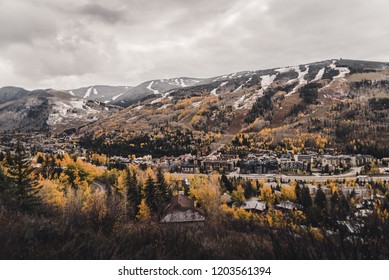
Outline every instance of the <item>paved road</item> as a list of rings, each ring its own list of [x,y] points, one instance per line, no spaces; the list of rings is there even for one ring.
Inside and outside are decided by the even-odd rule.
[[[257,180],[266,179],[274,179],[272,178],[287,180],[302,180],[310,181],[325,182],[329,179],[335,180],[340,179],[357,179],[356,172],[360,173],[360,167],[354,168],[349,172],[345,174],[328,176],[314,175],[311,176],[295,175],[290,176],[278,174],[241,174],[234,172],[232,172],[226,176],[230,178],[235,177],[239,177],[252,179]],[[385,175],[378,176],[358,176],[360,179],[368,181],[372,180],[374,181],[379,179],[389,181],[389,175]],[[183,179],[184,179],[193,174],[179,173],[171,173]]]
[[[97,181],[93,181],[90,185],[92,187],[103,192],[106,190],[106,185],[101,182]]]

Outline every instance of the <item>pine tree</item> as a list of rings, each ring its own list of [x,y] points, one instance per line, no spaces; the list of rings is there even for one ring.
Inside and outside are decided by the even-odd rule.
[[[230,193],[234,190],[234,188],[230,181],[229,180],[226,175],[223,174],[221,177],[221,181],[222,187],[223,185],[225,189]]]
[[[304,186],[301,190],[301,205],[306,209],[310,208],[312,205],[312,200],[309,189],[308,187]]]
[[[7,206],[5,205],[10,201],[9,192],[9,184],[8,179],[1,165],[0,168],[0,201],[3,205]]]
[[[321,209],[325,209],[326,205],[326,198],[325,194],[321,188],[322,187],[319,187],[316,193],[314,201],[316,206],[320,207]]]
[[[172,197],[172,192],[170,188],[165,179],[164,173],[163,173],[161,168],[158,168],[158,170],[156,176],[156,186],[157,190],[161,197],[161,205],[158,205],[159,210],[161,210],[165,207],[164,206],[168,204]]]
[[[296,184],[295,188],[296,202],[299,204],[303,205],[301,195],[301,189],[300,184]]]
[[[40,204],[40,201],[38,183],[32,178],[32,174],[33,170],[31,166],[29,161],[28,156],[25,151],[23,146],[18,142],[16,148],[15,153],[12,157],[12,162],[9,166],[8,173],[10,192],[12,199],[11,205],[17,209],[25,211],[33,209]]]
[[[131,219],[135,219],[135,218],[138,213],[139,209],[138,207],[141,202],[141,198],[140,191],[135,172],[132,172],[128,169],[126,169],[126,174],[124,183],[127,188],[127,208],[128,214]]]
[[[156,200],[158,199],[158,195],[156,191],[156,187],[153,178],[150,176],[148,176],[144,189],[144,191],[145,201],[147,205],[151,210],[156,211],[157,209]]]

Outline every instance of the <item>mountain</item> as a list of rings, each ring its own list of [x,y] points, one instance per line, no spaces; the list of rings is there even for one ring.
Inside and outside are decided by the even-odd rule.
[[[116,99],[112,101],[112,105],[113,104],[124,107],[134,104],[143,100],[147,98],[166,93],[174,89],[184,88],[193,86],[202,83],[207,80],[200,79],[194,78],[187,78],[183,78],[163,79],[157,80],[153,80],[142,83],[135,87],[130,89],[125,93]]]
[[[76,129],[85,124],[95,121],[99,118],[108,116],[120,110],[119,107],[108,105],[98,102],[85,100],[78,97],[73,97],[67,93],[54,90],[40,90],[28,91],[22,88],[10,87],[0,88],[0,119],[1,121],[0,132],[12,130],[21,131],[60,132],[71,129]]]
[[[313,139],[319,135],[327,140],[327,146],[338,147],[355,146],[355,151],[359,151],[358,146],[375,145],[375,149],[389,153],[389,63],[384,63],[342,59],[333,59],[319,62],[264,70],[239,72],[207,79],[185,79],[183,83],[178,79],[150,81],[130,90],[137,93],[138,101],[118,113],[112,118],[103,118],[80,129],[79,133],[83,135],[94,135],[98,132],[118,144],[123,139],[127,139],[126,145],[132,143],[130,139],[162,139],[159,143],[167,148],[168,144],[179,140],[172,134],[183,133],[189,137],[187,145],[202,149],[207,147],[214,150],[230,145],[232,140],[239,134],[246,133],[254,144],[257,136],[265,131],[270,131],[272,141],[283,147],[286,138],[294,139],[299,135],[309,135]],[[116,102],[131,104],[123,94]],[[204,147],[199,147],[196,141],[205,141]]]
[[[132,88],[131,86],[118,86],[98,85],[93,86],[85,87],[70,90],[66,90],[70,95],[75,96],[89,100],[99,101],[105,103],[111,103],[121,96],[128,93]]]

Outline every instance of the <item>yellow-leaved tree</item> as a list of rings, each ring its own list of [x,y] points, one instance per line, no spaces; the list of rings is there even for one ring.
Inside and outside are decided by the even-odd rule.
[[[271,187],[269,185],[265,185],[261,190],[260,194],[260,198],[261,200],[266,202],[267,205],[271,205],[274,204],[275,198],[275,194],[273,194]]]
[[[145,221],[149,220],[150,216],[150,210],[146,203],[145,199],[142,199],[140,205],[138,206],[139,210],[136,216],[137,219],[141,221]]]
[[[190,182],[190,188],[189,192],[190,194],[197,204],[197,205],[201,207],[209,217],[214,217],[219,214],[220,198],[220,190],[219,175],[215,174],[209,176],[200,175],[192,176],[188,178]]]

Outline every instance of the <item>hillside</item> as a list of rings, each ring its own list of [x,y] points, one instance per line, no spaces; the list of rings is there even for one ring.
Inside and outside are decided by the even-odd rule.
[[[270,135],[273,147],[282,144],[282,139],[304,134],[314,138],[319,135],[327,140],[327,147],[336,147],[344,151],[350,149],[355,152],[371,149],[387,154],[389,143],[389,113],[387,105],[389,98],[389,64],[383,63],[340,59],[272,69],[234,73],[209,79],[196,80],[195,85],[162,91],[156,89],[158,83],[154,81],[141,84],[148,89],[150,94],[141,101],[107,118],[101,119],[81,129],[78,133],[88,136],[90,141],[94,139],[94,135],[98,135],[115,143],[133,144],[146,135],[148,140],[157,139],[162,143],[171,143],[172,135],[177,129],[182,132],[191,134],[190,140],[182,144],[192,148],[182,150],[182,152],[190,152],[210,151],[225,147],[225,151],[231,151],[230,143],[237,134],[245,133],[252,143],[258,143],[258,138],[265,131]],[[196,143],[206,138],[214,144],[208,146],[208,141],[201,146]],[[142,151],[141,147],[127,150],[123,154]],[[155,151],[155,148],[145,146],[144,153]],[[121,148],[116,147],[116,153],[121,153]]]
[[[73,97],[66,93],[53,90],[42,90],[28,91],[21,88],[9,87],[0,88],[0,116],[1,122],[0,131],[17,131],[26,132],[30,131],[47,132],[61,132],[65,130],[74,130],[85,124],[95,121],[99,118],[107,116],[121,109],[114,106],[110,106],[97,102],[84,100],[77,97]]]
[[[126,93],[134,87],[128,86],[116,86],[98,85],[93,86],[85,87],[69,90],[65,91],[71,95],[89,100],[91,100],[106,103],[112,103],[118,98]]]

